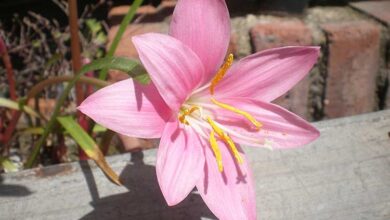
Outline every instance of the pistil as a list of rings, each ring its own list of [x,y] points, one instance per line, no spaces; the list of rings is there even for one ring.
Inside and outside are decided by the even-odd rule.
[[[214,130],[211,130],[210,135],[209,141],[217,162],[218,168],[220,172],[223,172],[223,168],[222,157],[221,152],[219,148],[215,137],[215,133]]]
[[[215,132],[219,137],[222,140],[228,145],[233,155],[238,163],[241,164],[243,163],[243,159],[242,159],[240,154],[237,149],[233,141],[228,134],[225,133],[222,129],[218,127],[214,121],[209,117],[207,117],[207,120],[210,125],[212,128],[212,132]],[[211,143],[211,140],[210,141]]]
[[[235,113],[243,116],[251,122],[256,128],[258,131],[262,127],[262,123],[261,123],[255,119],[252,115],[247,112],[244,111],[236,108],[232,106],[222,102],[218,101],[214,98],[211,98],[211,101],[218,106],[224,109],[231,111]]]
[[[186,120],[186,116],[190,115],[191,114],[197,110],[199,110],[201,109],[197,106],[192,106],[191,108],[187,109],[184,110],[178,117],[179,121],[184,124],[189,125],[188,121]]]

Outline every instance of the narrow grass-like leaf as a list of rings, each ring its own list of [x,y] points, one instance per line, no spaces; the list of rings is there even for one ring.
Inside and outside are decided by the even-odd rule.
[[[143,0],[134,0],[132,4],[127,13],[123,19],[114,38],[108,51],[107,52],[106,57],[112,57],[114,54],[125,31],[130,22],[131,22],[136,14],[137,10],[141,5],[143,2]],[[105,68],[100,71],[99,75],[99,79],[104,80],[105,80],[107,76],[108,70],[109,69]]]
[[[41,148],[53,127],[60,112],[60,110],[66,98],[75,84],[85,73],[105,68],[113,69],[123,71],[129,73],[130,76],[140,78],[144,73],[135,73],[131,71],[135,68],[139,66],[138,62],[130,59],[122,58],[109,57],[96,60],[86,65],[84,65],[74,78],[68,84],[59,98],[56,104],[52,115],[45,128],[44,132],[33,147],[32,151],[28,159],[25,164],[25,168],[30,168],[33,166],[36,159],[39,153]],[[140,83],[145,83],[149,80],[144,80]],[[149,78],[146,76],[142,78]]]
[[[107,131],[107,128],[104,127],[98,124],[95,124],[92,130],[94,133],[99,133]]]
[[[18,131],[18,134],[23,135],[42,135],[44,132],[44,128],[42,127],[28,127],[23,129],[23,128]],[[108,131],[106,130],[108,129],[98,124],[95,124],[95,125],[92,130],[93,133],[100,133]],[[64,134],[69,134],[69,132],[65,131]]]
[[[111,168],[106,161],[104,156],[95,142],[84,130],[71,116],[65,116],[63,117],[58,117],[57,119],[60,123],[69,133],[72,137],[88,156],[96,162],[97,164],[110,179],[117,184],[121,185],[118,175]]]
[[[83,66],[82,70],[79,72],[87,72],[105,68],[119,70],[126,73],[140,83],[145,84],[146,84],[150,82],[150,80],[149,76],[146,71],[143,67],[138,61],[123,57],[106,57],[94,61],[87,65]]]
[[[18,166],[16,165],[11,161],[8,158],[0,157],[0,165],[4,170],[6,172],[14,172],[18,171]]]
[[[19,131],[18,132],[18,133],[23,135],[24,134],[35,135],[39,135],[43,134],[44,130],[44,128],[42,127],[27,127],[29,128],[22,129]]]
[[[4,98],[0,97],[0,107],[4,107],[16,110],[21,110],[19,103],[11,100],[9,99]],[[23,111],[30,115],[34,117],[39,117],[39,114],[29,107],[28,106],[24,106],[23,109]]]

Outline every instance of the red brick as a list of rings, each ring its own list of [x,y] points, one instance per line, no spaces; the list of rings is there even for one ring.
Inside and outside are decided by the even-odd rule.
[[[122,143],[122,147],[124,152],[131,152],[148,149],[153,148],[155,145],[153,140],[149,139],[144,139],[126,136],[124,135],[118,134],[119,137]]]
[[[380,29],[374,24],[364,21],[347,22],[326,24],[321,27],[326,33],[328,41],[328,58],[327,71],[326,94],[325,92],[326,104],[324,110],[326,117],[332,118],[358,114],[372,111],[376,109],[376,78],[379,70],[380,60]]]
[[[138,58],[137,52],[131,40],[133,36],[147,33],[152,32],[162,33],[166,33],[168,30],[168,26],[161,23],[146,23],[142,24],[132,24],[128,26],[115,52],[115,56],[121,56],[133,58]],[[127,78],[127,74],[122,73],[114,70],[109,72],[109,81],[117,81],[122,80]],[[120,25],[118,25],[110,28],[108,35],[108,43],[107,48],[109,48],[114,37]]]
[[[289,91],[284,95],[280,97],[273,101],[273,103],[277,104],[300,116],[305,119],[310,120],[311,119],[309,109],[309,99],[310,81],[310,77],[308,76],[303,79]]]
[[[50,118],[55,107],[57,100],[53,99],[39,98],[38,101],[38,107],[40,111],[41,114],[47,118]],[[34,108],[35,108],[36,100],[32,99],[30,99],[27,104],[29,107]]]
[[[135,18],[138,22],[161,22],[163,21],[173,13],[174,8],[176,4],[176,1],[163,1],[157,8],[153,6],[149,5],[145,5],[138,8],[137,11]],[[108,23],[111,25],[119,25],[123,18],[127,13],[131,5],[123,5],[121,6],[114,7],[109,11],[108,16]]]
[[[120,56],[125,56],[135,58],[137,58],[137,53],[133,44],[131,40],[132,37],[138,35],[152,32],[159,33],[167,33],[168,29],[167,25],[166,25],[159,23],[145,23],[141,24],[132,24],[127,27],[124,34],[123,35],[118,47],[115,53],[115,55]],[[109,48],[111,44],[111,43],[115,36],[119,27],[120,26],[115,26],[110,28],[108,35],[108,43],[107,48]]]
[[[271,23],[259,24],[252,28],[250,32],[252,41],[255,51],[259,51],[271,48],[285,46],[306,46],[312,44],[312,36],[311,32],[306,25],[302,22],[298,20],[292,21],[275,21]]]
[[[259,24],[252,28],[250,32],[252,42],[255,52],[276,47],[289,46],[307,46],[312,44],[312,35],[310,29],[302,22],[298,20],[291,21],[275,21],[271,23]],[[304,118],[309,119],[310,117],[308,102],[309,100],[310,78],[307,76],[286,94],[274,101],[274,102],[299,115]]]
[[[110,19],[115,16],[125,16],[130,8],[131,6],[126,5],[122,5],[122,6],[113,7],[109,12],[108,15],[108,19]],[[149,5],[145,5],[138,8],[136,14],[151,14],[156,13],[157,9],[153,6]]]
[[[228,54],[232,53],[233,55],[237,56],[238,50],[238,38],[236,34],[234,33],[232,33],[231,36],[228,48],[227,53]]]
[[[129,5],[120,5],[122,6],[117,6],[112,8],[108,13],[108,23],[111,25],[115,25],[120,24],[122,20],[129,10],[131,6]],[[139,7],[136,12],[135,18],[139,17],[140,16],[151,16],[157,13],[157,11],[156,7],[149,5],[145,5],[140,7]]]

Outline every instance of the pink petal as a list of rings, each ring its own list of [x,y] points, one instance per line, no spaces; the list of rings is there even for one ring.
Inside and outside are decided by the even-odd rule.
[[[230,19],[225,0],[179,0],[175,9],[170,27],[170,35],[178,39],[191,48],[199,57],[202,61],[205,67],[206,74],[208,74],[206,81],[212,78],[221,65],[226,54],[230,38]]]
[[[124,135],[145,138],[160,138],[166,122],[168,121],[172,113],[159,94],[155,87],[152,83],[147,86],[140,85],[128,79],[113,84],[97,91],[82,102],[78,109],[98,123],[114,131]]]
[[[214,110],[216,117],[216,121],[221,124],[229,130],[228,133],[232,136],[233,140],[243,145],[252,146],[258,146],[263,147],[265,144],[273,148],[289,148],[298,147],[309,143],[319,137],[319,131],[314,127],[298,116],[274,104],[255,100],[253,99],[235,98],[221,99],[220,101],[245,111],[249,113],[264,125],[258,132],[251,123],[245,117],[217,107]]]
[[[198,136],[191,127],[180,124],[180,126],[176,119],[168,123],[165,128],[162,136],[158,151],[156,168],[158,181],[163,194],[169,206],[175,205],[182,201],[193,189],[202,172],[205,159],[203,154],[202,145]]]
[[[309,73],[311,69],[316,62],[319,55],[319,47],[283,47],[263,51],[249,56],[241,60],[232,66],[226,77],[216,86],[215,92],[217,97],[246,97],[269,102],[279,97],[289,90]]]
[[[240,220],[247,219],[252,220],[256,219],[256,203],[252,172],[243,153],[241,155],[244,160],[243,164],[238,165],[226,147],[222,142],[218,142],[222,155],[224,171],[221,173],[218,169],[216,161],[212,151],[207,146],[205,149],[206,162],[204,168],[203,178],[200,178],[196,186],[201,196],[212,212],[216,215],[218,219],[225,220]]]
[[[161,95],[170,108],[174,111],[178,111],[181,105],[188,97],[194,88],[198,86],[203,79],[204,75],[204,69],[203,65],[195,53],[185,45],[176,39],[167,35],[151,33],[148,34],[140,35],[133,37],[133,41],[138,52],[141,60]]]

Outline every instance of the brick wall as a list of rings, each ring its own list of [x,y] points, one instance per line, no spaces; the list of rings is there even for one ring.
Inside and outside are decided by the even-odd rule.
[[[303,16],[285,16],[281,17],[268,15],[250,14],[232,17],[232,35],[229,50],[239,58],[243,57],[255,52],[274,47],[293,45],[316,45],[321,46],[321,56],[318,63],[307,77],[289,92],[275,101],[279,104],[309,120],[317,120],[340,117],[370,112],[383,108],[390,107],[390,93],[387,88],[390,75],[389,46],[389,25],[381,18],[376,17],[375,14],[359,9],[353,5],[353,8],[349,6],[341,7],[317,7],[309,8]],[[130,25],[121,42],[117,55],[133,57],[138,57],[132,44],[130,38],[135,35],[148,32],[156,32],[167,33],[170,15],[175,5],[175,1],[163,1],[162,5],[156,8],[144,7],[139,10],[137,24]],[[114,8],[110,14],[111,22],[110,39],[114,37],[121,16],[127,11],[127,7],[122,6],[122,8]],[[116,72],[111,72],[111,80],[119,80],[123,75]],[[376,7],[388,7],[390,12],[390,4]]]

